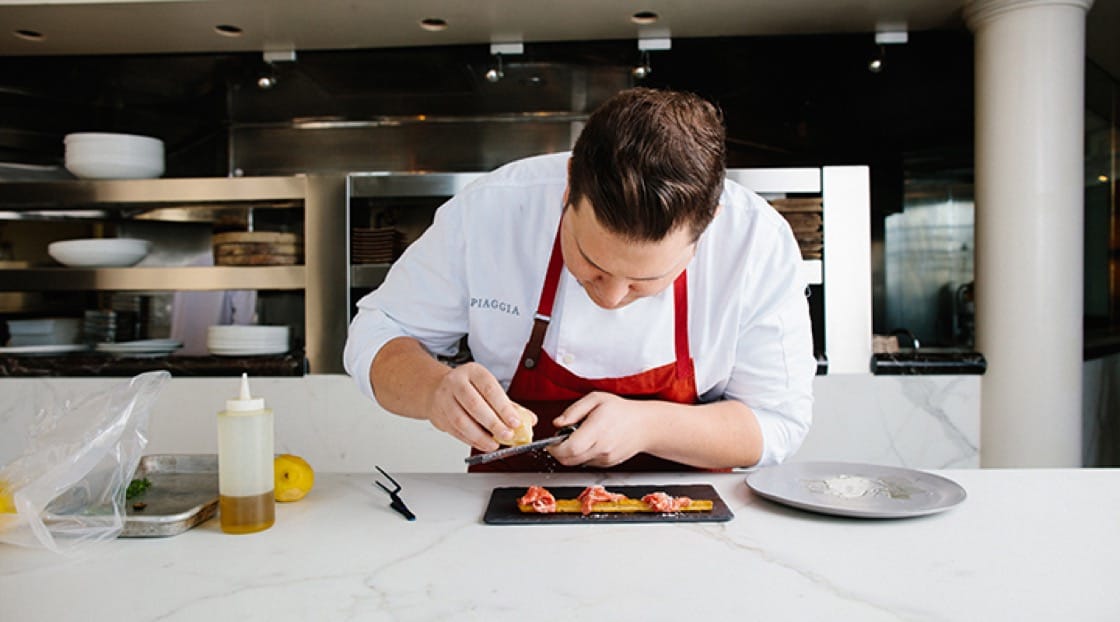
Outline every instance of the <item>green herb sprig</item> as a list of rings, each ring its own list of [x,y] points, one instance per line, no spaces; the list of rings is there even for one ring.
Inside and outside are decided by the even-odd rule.
[[[151,482],[146,478],[141,479],[133,479],[130,483],[126,491],[126,499],[131,499],[144,493],[151,486]]]

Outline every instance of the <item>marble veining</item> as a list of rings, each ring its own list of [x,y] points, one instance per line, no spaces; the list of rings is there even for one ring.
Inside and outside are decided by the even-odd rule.
[[[861,374],[816,376],[813,426],[795,460],[844,460],[923,468],[978,467],[980,376],[877,376]],[[348,377],[337,375],[312,375],[294,378],[252,378],[252,387],[276,411],[276,450],[304,455],[317,470],[329,472],[373,472],[376,464],[391,472],[464,472],[467,448],[425,422],[390,415],[362,396]],[[147,453],[216,453],[215,415],[237,391],[236,377],[222,378],[172,378],[164,387],[152,412]],[[128,379],[66,378],[0,378],[0,464],[21,454],[39,409],[71,399],[76,399]]]
[[[814,385],[815,403],[813,424],[801,450],[794,456],[795,460],[830,460],[873,463],[916,468],[954,468],[979,466],[980,390],[981,377],[976,376],[891,376],[850,375],[818,377]]]
[[[46,551],[0,545],[0,596],[6,620],[198,620],[454,620],[597,619],[622,620],[700,619],[951,620],[1120,620],[1120,600],[1113,598],[1113,567],[1120,552],[1115,516],[1120,515],[1120,471],[1059,469],[965,469],[938,472],[964,486],[970,497],[947,512],[916,519],[865,520],[830,517],[787,508],[752,495],[740,474],[612,474],[600,480],[606,485],[710,482],[736,514],[728,523],[489,526],[479,520],[493,488],[525,485],[540,481],[540,475],[394,473],[419,520],[406,522],[373,490],[371,474],[325,474],[303,502],[279,505],[276,526],[248,536],[223,535],[214,519],[174,538],[117,540],[84,559],[64,559]],[[590,484],[583,474],[554,474],[547,480],[555,486]],[[125,598],[109,598],[123,586],[144,586]]]
[[[745,552],[774,568],[782,569],[802,578],[813,590],[820,590],[832,596],[851,603],[866,607],[871,611],[891,615],[897,612],[890,607],[875,603],[871,594],[862,594],[839,585],[824,575],[799,565],[789,560],[780,558],[777,554],[758,542],[746,542],[735,537],[726,526],[722,529],[713,529],[708,526],[702,526],[695,529],[701,535],[706,536],[731,549]]]
[[[939,424],[946,440],[956,445],[960,452],[961,459],[979,454],[978,439],[969,438],[969,435],[962,431],[949,412],[947,403],[961,398],[961,385],[964,381],[959,378],[952,378],[941,384],[930,382],[908,382],[903,385],[903,393],[918,410]],[[938,465],[943,468],[953,466],[953,464]]]

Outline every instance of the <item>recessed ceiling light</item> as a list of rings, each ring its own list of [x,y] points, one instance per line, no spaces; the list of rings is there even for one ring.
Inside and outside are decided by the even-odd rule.
[[[18,29],[12,32],[18,38],[30,41],[35,41],[37,42],[45,40],[46,36],[42,33],[37,31],[26,29]]]
[[[240,37],[243,33],[243,29],[235,25],[225,24],[221,24],[214,26],[214,30],[220,35],[230,37]]]
[[[448,28],[448,24],[445,19],[435,18],[426,18],[419,21],[419,23],[421,28],[427,31],[434,32],[444,31]]]
[[[648,25],[658,22],[659,16],[656,12],[650,11],[641,11],[633,14],[630,19],[633,23],[641,25]]]

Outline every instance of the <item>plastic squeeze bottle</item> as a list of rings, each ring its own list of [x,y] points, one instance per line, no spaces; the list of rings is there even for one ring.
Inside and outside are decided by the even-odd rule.
[[[225,410],[218,414],[219,507],[221,528],[226,533],[243,534],[261,531],[273,525],[275,513],[274,484],[274,427],[272,410],[266,407],[263,398],[251,398],[247,374],[242,375],[239,398],[227,400]]]

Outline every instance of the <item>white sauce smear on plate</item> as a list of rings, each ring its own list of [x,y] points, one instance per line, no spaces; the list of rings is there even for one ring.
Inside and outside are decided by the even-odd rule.
[[[863,477],[844,474],[820,480],[810,480],[806,482],[808,489],[813,492],[827,494],[833,496],[850,499],[881,494],[887,491],[887,486],[881,481]]]
[[[884,496],[893,499],[908,499],[915,493],[920,491],[911,487],[900,484],[892,484],[882,480],[853,475],[842,474],[819,480],[803,480],[804,485],[812,492],[847,499]]]

